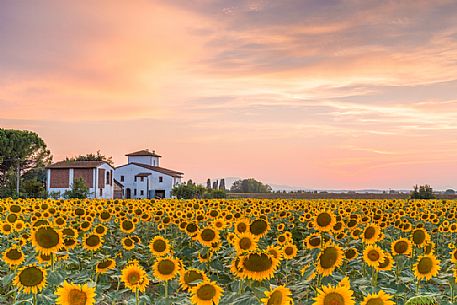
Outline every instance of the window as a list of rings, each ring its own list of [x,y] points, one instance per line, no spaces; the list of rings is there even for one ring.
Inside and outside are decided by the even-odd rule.
[[[123,182],[124,182],[124,176],[120,176],[120,181]]]
[[[159,178],[159,182],[163,182],[163,177],[161,175]]]
[[[141,177],[140,181],[141,180],[142,183],[144,181],[144,177]]]
[[[100,193],[100,197],[103,196],[103,190],[104,189],[100,188],[99,193]]]
[[[134,196],[138,195],[137,194],[137,189],[134,189]]]
[[[107,171],[106,178],[106,184],[110,184],[110,173],[111,172]]]
[[[141,190],[140,193],[141,196],[145,195],[144,194],[144,190]]]

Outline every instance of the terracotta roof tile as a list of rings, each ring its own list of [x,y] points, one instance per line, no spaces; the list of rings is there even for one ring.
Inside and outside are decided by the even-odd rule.
[[[52,164],[46,167],[47,168],[95,168],[107,162],[103,161],[61,161]]]
[[[161,156],[156,154],[155,151],[151,152],[149,150],[145,149],[146,150],[142,150],[135,152],[127,154],[125,155],[128,156],[148,156],[161,157]]]

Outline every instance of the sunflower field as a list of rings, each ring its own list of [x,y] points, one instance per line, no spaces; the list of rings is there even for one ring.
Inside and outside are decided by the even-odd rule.
[[[457,304],[457,292],[457,201],[427,200],[276,200],[245,199],[229,200],[86,200],[0,199],[0,254],[0,304],[114,305],[119,304],[194,304],[202,305],[240,304],[378,305]]]

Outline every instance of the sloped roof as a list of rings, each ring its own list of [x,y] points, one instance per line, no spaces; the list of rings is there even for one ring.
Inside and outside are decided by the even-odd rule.
[[[57,162],[50,165],[45,168],[95,168],[106,163],[107,165],[108,163],[104,161],[68,161],[64,160],[64,161]]]
[[[156,154],[155,151],[151,152],[147,149],[143,150],[142,150],[127,154],[125,155],[128,156],[148,156],[161,157],[161,156]]]
[[[174,177],[181,178],[184,173],[172,170],[157,166],[153,166],[145,164],[134,162],[132,162],[118,167],[117,168],[126,166],[130,165],[134,165],[148,169],[154,171],[158,172]]]

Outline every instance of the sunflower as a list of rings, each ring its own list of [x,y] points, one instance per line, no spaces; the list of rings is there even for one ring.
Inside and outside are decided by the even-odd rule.
[[[370,266],[372,267],[376,267],[383,261],[385,256],[384,252],[381,248],[376,245],[371,245],[367,247],[366,247],[363,253],[363,258],[366,263]]]
[[[165,281],[170,280],[176,277],[177,274],[179,273],[181,264],[179,260],[171,257],[163,257],[157,259],[153,266],[153,271],[154,277],[158,279],[160,281]]]
[[[451,262],[457,264],[457,249],[454,249],[451,253],[450,251],[451,258]]]
[[[253,221],[252,221],[249,227],[249,231],[258,238],[259,238],[267,234],[267,233],[270,229],[270,225],[268,221],[265,219],[257,219]]]
[[[414,245],[419,247],[423,247],[429,242],[430,238],[430,236],[424,228],[416,228],[416,229],[412,231],[411,238],[412,241]]]
[[[315,229],[322,232],[330,231],[336,223],[336,219],[333,213],[329,211],[321,211],[315,215],[313,224]]]
[[[412,250],[412,245],[411,241],[405,238],[401,238],[397,240],[393,242],[392,241],[391,247],[392,253],[394,256],[399,255],[404,255],[408,256],[411,254]]]
[[[213,242],[215,242],[219,241],[219,231],[214,228],[210,227],[207,227],[198,232],[197,239],[202,245],[209,247],[211,247]]]
[[[391,295],[387,294],[382,290],[381,290],[377,293],[370,294],[364,298],[361,304],[362,305],[395,305],[395,302],[390,300],[392,297]]]
[[[281,260],[282,258],[283,251],[281,251],[281,249],[277,246],[273,246],[271,245],[267,247],[265,251],[266,252],[270,255],[271,255],[278,260]]]
[[[298,250],[297,246],[292,243],[285,245],[282,250],[282,257],[287,260],[293,259],[297,255],[298,251]]]
[[[317,265],[317,272],[325,276],[329,275],[337,268],[341,266],[343,257],[343,250],[339,246],[335,245],[326,245],[322,251],[319,255]]]
[[[210,261],[213,255],[213,251],[211,251],[207,249],[204,250],[200,251],[199,251],[198,255],[198,259],[201,263],[205,263]]]
[[[290,297],[291,293],[290,289],[289,289],[282,285],[283,286],[279,286],[274,289],[270,291],[265,291],[264,293],[266,297],[266,298],[261,299],[262,303],[265,305],[292,305],[294,300]]]
[[[149,279],[147,274],[143,268],[139,265],[137,261],[134,261],[127,264],[123,269],[121,275],[121,279],[124,284],[126,288],[130,289],[135,292],[136,290],[144,292],[149,283]]]
[[[82,285],[68,283],[67,281],[64,281],[63,285],[56,290],[55,295],[57,296],[56,305],[95,305],[95,287],[90,287],[86,284]]]
[[[357,258],[358,254],[359,254],[357,249],[353,247],[346,249],[344,254],[346,259],[349,261],[351,261]]]
[[[233,241],[233,244],[237,253],[242,253],[242,252],[255,250],[257,246],[257,241],[256,237],[252,234],[248,232],[245,232],[237,236],[236,235]]]
[[[234,227],[234,229],[235,233],[239,235],[250,230],[249,229],[250,224],[248,219],[244,218],[245,219],[241,219],[235,222]]]
[[[419,280],[426,279],[424,280],[429,280],[433,277],[437,275],[441,267],[439,266],[440,261],[436,259],[435,255],[430,254],[428,255],[424,255],[419,257],[413,267],[415,277]]]
[[[102,247],[103,241],[103,240],[100,235],[95,234],[91,234],[89,235],[85,235],[82,244],[83,248],[89,251],[96,251]]]
[[[393,267],[394,261],[391,254],[388,252],[384,252],[385,256],[383,261],[380,261],[379,265],[376,267],[375,267],[379,272],[379,270],[388,271],[392,269]]]
[[[160,257],[164,256],[170,252],[170,248],[169,241],[165,238],[161,236],[157,236],[153,238],[149,244],[149,248],[151,253],[156,257]]]
[[[309,249],[320,248],[320,247],[322,243],[322,239],[320,235],[316,234],[312,234],[312,235],[307,236],[303,242],[306,246]]]
[[[321,287],[323,289],[317,289],[317,295],[314,299],[315,301],[312,305],[355,305],[355,302],[353,298],[353,292],[350,288],[346,282],[343,282],[336,286],[329,285]]]
[[[181,270],[180,275],[180,284],[183,290],[185,290],[189,291],[198,284],[198,281],[206,281],[209,279],[208,278],[204,272],[198,269],[194,268],[190,268],[185,270],[183,269]]]
[[[135,246],[135,244],[133,240],[129,237],[123,237],[121,241],[123,248],[128,251],[132,250]]]
[[[21,291],[27,294],[38,294],[45,287],[46,283],[47,274],[46,270],[36,265],[31,264],[18,270],[15,278],[12,283]]]
[[[10,267],[19,265],[23,262],[25,258],[23,253],[21,249],[17,246],[13,246],[8,249],[4,251],[2,255],[4,262],[6,262]]]
[[[266,279],[270,279],[273,275],[277,268],[279,264],[279,260],[273,256],[263,251],[257,251],[255,252],[251,252],[247,254],[240,257],[240,261],[238,265],[239,269],[241,272],[242,276],[251,279],[260,281]]]
[[[105,236],[107,233],[108,232],[107,227],[102,224],[98,224],[94,229],[94,234],[96,234],[100,236]]]
[[[201,305],[218,305],[223,292],[223,289],[216,284],[218,283],[211,281],[205,281],[192,288],[191,293],[192,293],[191,300],[192,304]]]
[[[378,241],[381,230],[379,226],[374,224],[369,224],[364,230],[362,234],[362,241],[367,244],[373,244]]]
[[[62,233],[49,226],[41,226],[32,231],[31,236],[32,241],[32,245],[35,247],[38,252],[43,253],[48,255],[59,250],[63,245],[63,237]]]
[[[105,273],[109,270],[114,269],[116,266],[116,262],[114,259],[108,258],[101,261],[96,264],[96,273]]]
[[[125,219],[121,221],[120,226],[121,231],[125,233],[132,233],[135,229],[135,225],[133,221],[126,219]]]

